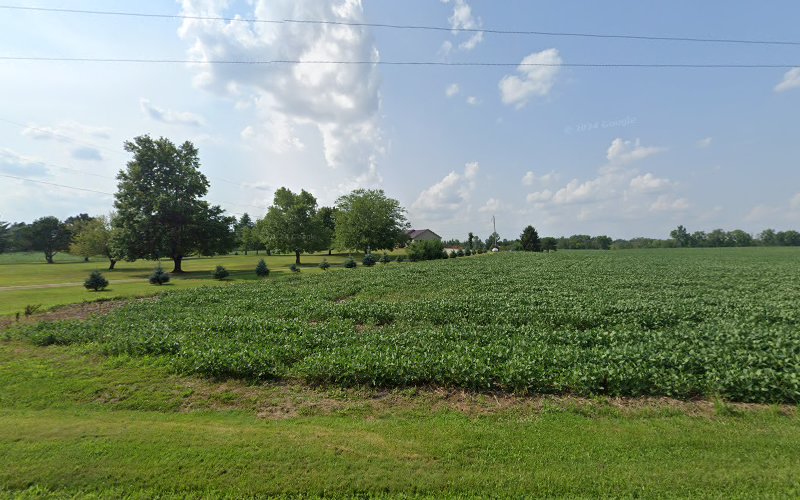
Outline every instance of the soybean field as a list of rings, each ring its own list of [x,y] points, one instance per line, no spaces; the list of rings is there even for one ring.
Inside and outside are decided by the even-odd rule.
[[[132,302],[108,315],[87,320],[37,324],[16,331],[36,344],[92,344],[105,353],[161,357],[176,371],[212,377],[264,380],[284,379],[324,385],[393,387],[436,386],[526,394],[559,394],[624,396],[715,397],[744,402],[800,403],[800,250],[785,248],[749,248],[622,251],[610,252],[505,253],[419,263],[390,263],[273,280],[167,292],[156,300]]]

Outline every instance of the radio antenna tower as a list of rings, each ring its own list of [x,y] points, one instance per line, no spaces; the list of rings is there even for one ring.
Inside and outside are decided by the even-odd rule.
[[[495,240],[494,243],[493,247],[491,251],[494,252],[499,251],[498,245],[499,235],[496,230],[496,219],[494,215],[492,216],[493,228],[493,235]]]

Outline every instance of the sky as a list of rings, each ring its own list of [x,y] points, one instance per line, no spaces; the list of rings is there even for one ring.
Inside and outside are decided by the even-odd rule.
[[[516,238],[529,223],[543,235],[607,234],[615,238],[664,237],[680,223],[690,230],[800,228],[800,45],[729,44],[586,37],[514,35],[452,29],[530,31],[800,41],[796,27],[800,6],[797,2],[716,1],[657,1],[403,0],[191,0],[125,3],[87,0],[18,2],[13,5],[177,15],[183,19],[0,10],[0,56],[202,60],[409,61],[509,63],[505,66],[422,66],[302,64],[247,65],[0,60],[0,174],[39,182],[0,176],[0,220],[29,222],[44,215],[105,214],[112,210],[116,174],[130,158],[122,143],[144,133],[196,144],[211,187],[207,199],[236,215],[262,216],[277,188],[307,189],[325,206],[355,188],[380,188],[405,206],[413,228],[429,228],[443,236],[462,238],[470,231],[486,238],[495,216],[501,238]],[[569,67],[577,63],[772,64],[790,67],[753,69]],[[191,19],[186,16],[439,26],[446,30],[418,30],[320,24],[249,22]],[[551,66],[517,66],[522,63],[545,63]]]

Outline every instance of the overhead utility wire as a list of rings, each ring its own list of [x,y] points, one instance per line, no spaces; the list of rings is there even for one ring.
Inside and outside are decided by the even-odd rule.
[[[107,151],[119,156],[124,156],[124,154],[118,150],[113,149],[96,144],[79,140],[62,134],[46,128],[38,127],[0,118],[0,122],[6,123],[26,129],[34,130],[52,135],[72,143],[79,144],[101,150]],[[252,187],[227,179],[219,177],[207,175],[207,177],[211,179],[228,183],[244,189],[252,189]],[[40,162],[54,167],[63,169],[74,170],[96,176],[103,177],[97,174],[93,174],[76,169],[71,169],[67,167],[63,167],[52,164],[48,164],[44,162]],[[253,207],[253,205],[246,205]]]
[[[186,64],[239,65],[282,65],[286,64],[341,65],[419,66],[478,67],[561,67],[584,68],[607,68],[702,69],[790,69],[800,66],[800,63],[764,64],[662,63],[530,63],[508,62],[454,62],[432,61],[361,61],[285,60],[209,60],[163,59],[116,58],[74,57],[0,56],[0,61],[71,62],[121,63]]]
[[[617,34],[524,30],[509,30],[489,28],[458,28],[439,26],[337,21],[290,19],[276,20],[234,17],[188,15],[178,14],[164,14],[93,10],[49,8],[43,7],[32,7],[9,5],[0,5],[0,9],[60,13],[153,18],[178,19],[277,24],[289,23],[296,24],[329,25],[429,31],[473,33],[484,33],[504,35],[533,36],[597,38],[702,43],[770,45],[781,45],[796,46],[800,45],[800,41],[693,37]]]

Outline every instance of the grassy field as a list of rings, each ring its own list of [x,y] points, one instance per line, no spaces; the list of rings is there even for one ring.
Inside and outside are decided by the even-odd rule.
[[[720,498],[793,497],[800,495],[800,328],[799,248],[505,254],[290,275],[266,281],[243,281],[225,286],[168,291],[154,300],[133,302],[96,318],[23,325],[0,333],[0,496],[110,497],[385,496],[709,497]]]
[[[159,263],[150,261],[118,262],[114,271],[107,271],[108,261],[98,257],[88,262],[68,254],[56,254],[55,264],[47,265],[41,253],[22,253],[0,254],[0,316],[14,314],[24,310],[26,305],[41,305],[43,310],[60,305],[115,298],[152,295],[170,289],[182,289],[208,285],[226,285],[234,281],[258,279],[253,271],[258,261],[263,258],[267,263],[273,278],[289,273],[289,266],[294,263],[294,255],[269,256],[252,253],[248,256],[236,255],[190,258],[185,260],[183,267],[186,272],[179,276],[174,276],[171,283],[162,287],[150,285],[146,280]],[[330,256],[325,253],[301,256],[301,267],[304,272],[319,272],[317,265],[326,258],[333,266],[339,265],[347,258],[347,254],[337,254]],[[100,270],[110,282],[109,288],[101,292],[89,292],[81,285],[92,270]],[[232,275],[224,282],[211,279],[211,273],[217,265],[224,265]],[[162,265],[168,272],[172,267],[172,261],[163,261]],[[352,254],[358,259],[361,254]]]
[[[0,494],[29,496],[166,497],[233,497],[299,494],[333,496],[528,496],[572,497],[625,496],[759,498],[800,495],[800,419],[794,409],[783,407],[748,407],[724,404],[558,398],[525,398],[430,391],[318,388],[288,384],[251,384],[234,380],[218,381],[177,375],[158,357],[103,356],[84,346],[36,347],[21,341],[0,339]]]

